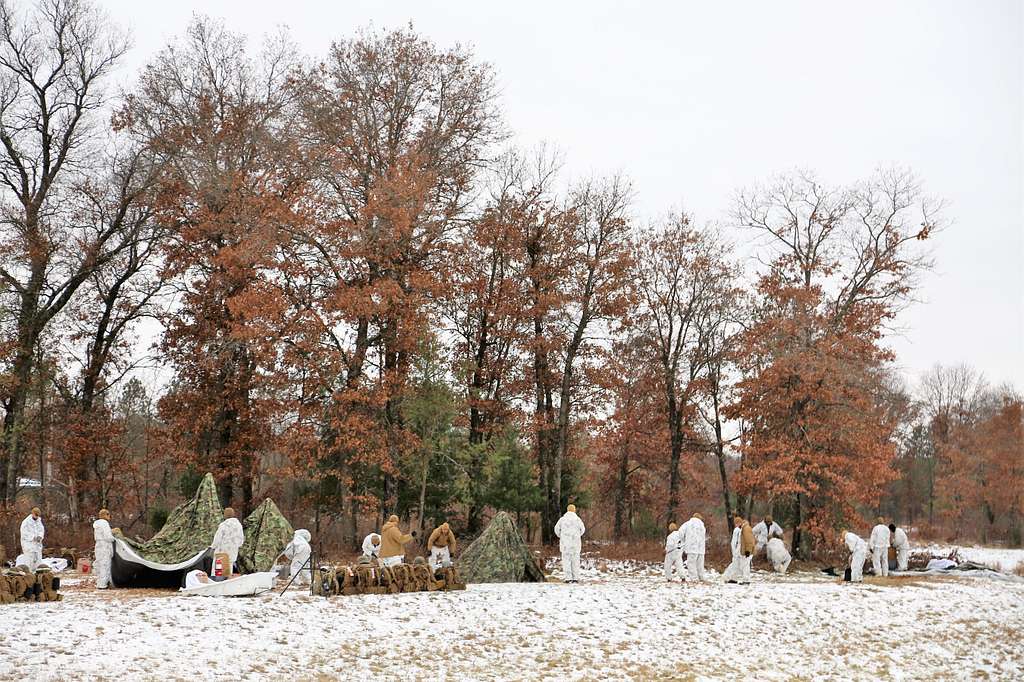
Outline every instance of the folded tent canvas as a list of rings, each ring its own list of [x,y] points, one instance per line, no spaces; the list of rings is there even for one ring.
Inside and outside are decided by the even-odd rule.
[[[521,537],[514,521],[507,512],[499,512],[491,521],[481,535],[466,548],[455,563],[462,579],[467,583],[534,582],[545,582],[546,578],[532,553]]]
[[[161,530],[148,541],[139,541],[120,536],[115,539],[111,575],[115,587],[181,587],[186,572],[197,569],[209,572],[212,561],[212,552],[209,547],[218,526],[223,519],[223,511],[219,501],[213,476],[208,473],[203,478],[193,498],[174,509]]]

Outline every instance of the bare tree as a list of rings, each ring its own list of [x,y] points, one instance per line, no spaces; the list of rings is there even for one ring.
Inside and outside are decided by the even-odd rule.
[[[926,471],[927,476],[928,520],[930,526],[934,523],[934,510],[936,495],[936,480],[944,450],[949,445],[953,431],[967,424],[975,418],[989,388],[983,376],[974,369],[965,364],[950,366],[936,365],[922,377],[918,391],[931,440],[934,447],[930,448]]]
[[[530,353],[533,361],[534,413],[541,489],[545,497],[543,516],[544,541],[553,541],[553,524],[560,515],[563,502],[562,478],[571,435],[571,421],[582,393],[578,373],[581,364],[598,348],[593,335],[624,313],[629,301],[629,225],[627,213],[633,192],[627,179],[617,175],[609,179],[584,183],[571,192],[565,209],[548,212],[528,226],[523,244],[527,261],[526,275],[533,330]]]
[[[128,41],[100,11],[84,0],[41,0],[22,16],[5,0],[0,0],[0,205],[0,240],[4,245],[0,266],[5,314],[9,316],[10,358],[4,358],[8,373],[0,399],[5,410],[0,458],[0,487],[3,499],[9,502],[15,497],[23,447],[24,414],[37,344],[49,324],[90,277],[131,243],[115,225],[91,222],[76,213],[71,196],[93,168],[99,121],[106,102],[104,81],[129,47]]]
[[[715,380],[720,381],[721,338],[725,333],[736,298],[734,266],[726,260],[727,248],[714,234],[694,229],[686,215],[677,214],[669,217],[664,225],[639,239],[636,250],[635,280],[641,305],[634,316],[635,322],[645,329],[652,361],[659,367],[664,401],[663,405],[671,446],[668,469],[669,493],[666,512],[669,519],[674,518],[679,503],[680,463],[685,449],[707,451],[711,447],[701,439],[693,438],[688,427],[696,417],[696,400],[701,384],[712,369],[716,371]],[[717,436],[721,445],[721,425],[719,417]]]
[[[762,359],[773,366],[777,360],[819,353],[822,342],[874,326],[866,338],[881,334],[900,309],[911,301],[919,273],[931,264],[923,242],[940,227],[942,203],[926,196],[910,171],[883,168],[866,181],[849,187],[826,187],[811,174],[802,171],[775,179],[770,185],[738,194],[735,207],[736,224],[751,230],[765,240],[772,257],[760,285],[766,305],[757,315],[765,320],[787,320],[793,328],[782,335],[760,324],[761,335],[770,342],[762,346],[771,350]],[[747,431],[744,446],[748,453],[755,450],[748,445],[773,429],[791,439],[791,450],[811,441],[800,420],[807,407],[822,404],[807,393],[796,396],[777,421],[758,419],[757,431]],[[805,519],[815,517],[820,526],[824,508],[810,508],[806,491],[793,494],[795,505],[794,556],[800,555]],[[875,374],[866,368],[856,380],[866,391],[849,395],[867,398]],[[875,364],[889,358],[889,352],[870,344],[864,348]],[[795,385],[808,374],[811,365],[804,363],[784,379]],[[857,411],[857,406],[829,404],[828,409]],[[803,487],[809,480],[805,469],[795,484]],[[884,468],[874,467],[872,471],[887,474]],[[751,372],[760,374],[761,368],[751,367]],[[763,485],[779,487],[769,480]],[[813,464],[807,458],[801,466]],[[847,342],[833,347],[849,347]]]

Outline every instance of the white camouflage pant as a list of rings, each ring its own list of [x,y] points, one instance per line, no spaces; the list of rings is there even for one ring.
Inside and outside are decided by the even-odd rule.
[[[399,555],[395,556],[380,559],[382,566],[387,567],[395,566],[403,563],[404,559],[404,555]]]
[[[681,580],[685,580],[685,567],[682,558],[682,550],[677,549],[665,553],[664,564],[664,577],[668,580],[673,579],[673,568],[677,577]]]
[[[22,553],[27,561],[30,562],[29,568],[34,571],[41,561],[42,559],[42,547],[34,544],[27,547],[23,545],[22,548]]]
[[[901,571],[906,571],[908,567],[910,552],[909,548],[897,548],[896,555],[897,553],[897,570]]]
[[[309,567],[310,551],[304,551],[295,554],[292,559],[290,567],[290,573],[294,578],[294,584],[310,584],[312,572]]]
[[[850,565],[851,571],[851,582],[863,582],[863,569],[866,557],[864,549],[853,552]]]
[[[580,577],[580,548],[561,550],[563,577],[564,581],[576,580],[578,581]]]
[[[704,569],[704,564],[705,554],[688,554],[686,562],[689,576],[689,580],[703,582],[705,578]]]
[[[888,548],[874,547],[876,548],[872,548],[872,565],[875,576],[888,576]]]
[[[93,568],[95,573],[95,586],[99,589],[104,589],[109,587],[111,582],[111,568],[113,552],[113,543],[106,541],[98,541],[95,547],[95,560]]]
[[[751,579],[751,569],[753,557],[752,555],[750,556],[741,556],[740,559],[741,577],[740,582],[745,583],[749,583]]]

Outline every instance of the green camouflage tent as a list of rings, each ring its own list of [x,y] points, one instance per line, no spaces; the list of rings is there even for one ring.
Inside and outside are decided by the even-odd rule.
[[[224,519],[213,476],[208,472],[202,480],[193,499],[177,507],[171,512],[162,528],[149,541],[139,542],[128,539],[125,540],[139,555],[150,561],[166,564],[177,563],[197,553],[210,545],[219,525]]]
[[[197,568],[208,570],[211,556],[210,545],[218,526],[223,519],[223,512],[219,501],[213,476],[208,473],[203,479],[194,497],[173,510],[162,529],[147,541],[140,541],[121,536],[116,538],[112,566],[112,578],[115,586],[176,586],[187,571]]]
[[[537,561],[521,537],[511,516],[505,512],[499,512],[491,521],[481,535],[465,549],[457,561],[457,568],[465,583],[532,582],[545,582],[546,578]]]
[[[292,539],[294,534],[293,528],[272,500],[268,498],[253,511],[243,522],[245,540],[238,554],[238,565],[243,572],[248,573],[270,570],[279,554]]]

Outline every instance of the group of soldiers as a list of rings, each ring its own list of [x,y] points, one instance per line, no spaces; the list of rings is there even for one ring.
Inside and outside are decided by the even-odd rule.
[[[723,574],[723,581],[747,585],[750,581],[752,559],[764,551],[775,572],[786,573],[792,559],[783,541],[783,529],[769,515],[753,526],[738,514],[733,517],[733,530],[730,544],[731,561]],[[665,556],[663,573],[666,580],[671,581],[677,578],[682,581],[704,582],[705,578],[704,563],[706,549],[707,531],[701,513],[696,513],[679,528],[674,522],[669,524],[665,547]]]
[[[731,561],[723,574],[723,581],[747,585],[750,581],[752,560],[763,552],[776,573],[786,574],[792,558],[784,542],[782,527],[768,514],[754,526],[736,513],[730,543]],[[837,537],[850,554],[850,581],[862,582],[864,565],[870,552],[874,575],[888,576],[890,546],[895,550],[897,570],[907,571],[910,549],[907,533],[879,516],[867,542],[846,528]],[[669,523],[663,571],[666,580],[704,582],[707,532],[701,513],[696,513],[681,526]],[[379,532],[370,533],[363,540],[361,561],[377,561],[388,568],[405,562],[406,545],[416,537],[416,531],[406,534],[400,529],[398,515],[391,515]],[[560,547],[564,583],[578,583],[580,578],[580,555],[585,526],[571,503],[554,528]],[[94,523],[96,588],[105,589],[111,585],[111,566],[117,529],[110,529],[110,511],[101,508]],[[22,552],[16,563],[34,569],[41,562],[45,529],[39,508],[35,507],[23,521],[20,530]],[[234,566],[245,538],[243,527],[232,508],[228,507],[211,543],[214,554],[226,554]],[[448,523],[444,521],[431,532],[426,543],[427,561],[432,571],[451,566],[458,542]],[[291,574],[300,583],[310,582],[311,535],[307,529],[299,529],[282,553],[291,563]]]
[[[15,560],[16,566],[25,566],[33,572],[43,561],[43,541],[45,534],[45,528],[39,507],[33,507],[20,526],[20,541],[22,552]],[[109,585],[113,552],[114,532],[109,525],[110,515],[108,509],[101,509],[93,526],[95,541],[95,561],[94,566],[97,587],[105,588]]]
[[[733,517],[733,530],[730,544],[731,562],[723,573],[723,582],[750,584],[752,560],[763,552],[775,573],[786,574],[793,558],[785,545],[783,529],[769,514],[754,526],[738,514]],[[889,546],[895,550],[897,571],[907,571],[911,546],[905,531],[879,517],[867,541],[847,530],[840,531],[839,540],[850,551],[850,580],[857,583],[863,581],[863,569],[870,552],[874,575],[885,577],[889,574]],[[675,578],[682,580],[703,581],[706,532],[702,516],[698,513],[680,527],[670,523],[665,545],[664,578],[671,581]]]
[[[416,530],[408,534],[402,532],[399,526],[399,519],[397,515],[391,515],[379,532],[370,533],[363,539],[361,561],[366,562],[377,560],[385,568],[405,563],[406,550],[405,546],[417,536]],[[444,522],[435,528],[429,536],[426,547],[429,557],[427,561],[432,571],[451,566],[457,545],[456,538],[448,523]]]
[[[871,555],[872,569],[876,576],[885,577],[889,575],[889,547],[895,550],[897,570],[906,571],[909,563],[910,551],[908,536],[904,530],[891,523],[887,524],[883,517],[878,517],[867,542],[854,533],[845,529],[840,532],[838,537],[839,541],[850,553],[850,581],[860,583],[863,579],[863,570],[869,551]]]

